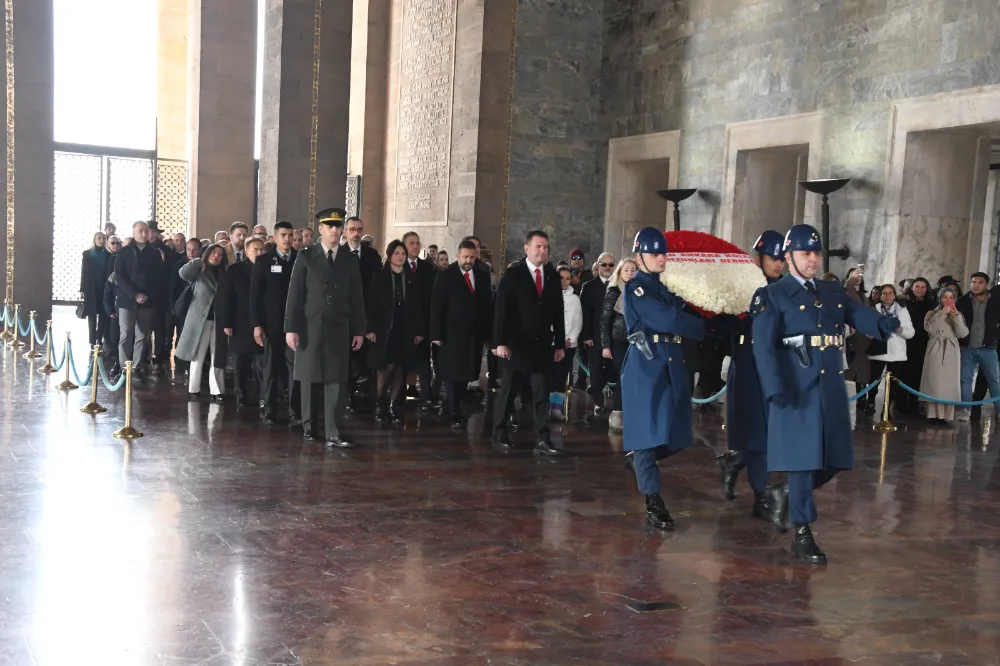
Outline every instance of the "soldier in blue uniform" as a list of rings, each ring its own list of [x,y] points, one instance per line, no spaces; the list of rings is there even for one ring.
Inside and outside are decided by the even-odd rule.
[[[767,443],[768,430],[767,407],[759,383],[752,345],[752,318],[759,315],[763,286],[751,298],[749,310],[750,316],[739,320],[732,341],[731,359],[727,379],[728,392],[726,401],[729,450],[717,458],[721,472],[723,493],[727,500],[735,500],[735,486],[741,469],[746,468],[749,484],[754,494],[752,516],[764,520],[773,520],[771,504],[768,500]],[[776,231],[767,229],[754,244],[755,262],[760,268],[768,284],[772,284],[780,278],[785,266],[783,246],[784,235]]]
[[[817,544],[810,526],[818,517],[812,491],[828,482],[839,471],[854,468],[854,446],[843,373],[843,354],[845,324],[878,339],[887,339],[900,325],[898,319],[885,317],[849,298],[840,283],[815,280],[821,266],[822,241],[817,231],[809,225],[795,225],[787,232],[783,245],[789,273],[763,289],[753,324],[753,351],[762,390],[769,408],[767,452],[768,471],[787,471],[788,486],[768,494],[780,529],[785,531],[789,522],[795,527],[791,553],[803,563],[824,564],[828,558]]]
[[[624,448],[632,453],[632,464],[639,490],[645,495],[648,523],[659,529],[673,529],[674,523],[660,495],[661,481],[657,461],[693,445],[693,431],[690,387],[681,347],[684,338],[704,339],[706,327],[700,318],[684,312],[684,302],[660,282],[659,275],[665,268],[667,245],[663,231],[647,226],[636,235],[634,245],[640,270],[624,287],[623,307],[629,342],[621,372]]]

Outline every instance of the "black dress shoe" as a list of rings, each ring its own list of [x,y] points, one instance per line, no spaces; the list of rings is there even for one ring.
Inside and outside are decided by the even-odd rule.
[[[788,516],[788,489],[786,485],[779,486],[771,486],[765,489],[764,493],[771,509],[770,514],[770,520],[777,530],[781,533],[785,533],[789,531]]]
[[[403,424],[405,421],[402,410],[398,403],[394,403],[390,406],[389,413],[389,417],[392,423],[399,424]]]
[[[752,511],[752,516],[763,521],[771,521],[771,507],[770,502],[765,492],[755,492],[755,494]]]
[[[305,437],[312,440],[316,440],[321,439],[316,430],[312,429],[305,429],[303,433]]]
[[[520,429],[520,421],[516,412],[511,414],[509,421],[510,427],[514,429]]]
[[[303,423],[300,417],[296,415],[290,415],[287,424],[289,428],[301,427]]]
[[[189,401],[196,401],[201,398],[200,397],[200,392],[193,392],[188,394],[189,398]]]
[[[221,395],[212,395],[211,398],[211,402],[218,404],[221,404],[224,400],[223,396]]]
[[[634,472],[634,452],[630,451],[625,456],[624,463],[624,467]]]
[[[261,421],[264,425],[271,426],[275,424],[274,417],[272,413],[268,412],[264,412],[261,416]]]
[[[552,443],[543,439],[537,443],[534,451],[534,455],[539,456],[558,456],[562,454],[560,450],[553,447]]]
[[[389,419],[388,408],[388,404],[383,399],[379,398],[376,402],[374,417],[375,421],[379,422],[383,422]]]
[[[735,500],[736,496],[735,486],[738,480],[740,470],[745,466],[741,460],[738,452],[734,451],[728,451],[716,457],[720,470],[721,476],[722,491],[724,498],[730,501]]]
[[[325,442],[327,447],[334,448],[339,448],[343,449],[352,447],[351,443],[339,437],[328,437]]]
[[[828,559],[826,555],[817,545],[809,524],[804,525],[796,525],[791,551],[794,557],[800,561],[806,563],[819,565],[826,564]]]
[[[492,443],[502,450],[509,451],[513,449],[512,443],[509,436],[506,432],[494,434]]]
[[[655,528],[665,530],[674,530],[675,525],[659,493],[651,495],[645,495],[646,505],[646,512],[647,522]]]

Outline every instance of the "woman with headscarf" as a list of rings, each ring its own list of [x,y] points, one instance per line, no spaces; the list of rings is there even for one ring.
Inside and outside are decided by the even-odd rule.
[[[80,292],[80,298],[83,304],[83,311],[88,321],[89,342],[91,346],[104,343],[108,329],[108,317],[104,307],[104,289],[108,274],[108,264],[111,257],[106,247],[107,236],[100,231],[93,234],[92,247],[84,251],[82,255]]]
[[[209,385],[213,402],[221,402],[224,391],[224,375],[218,360],[225,357],[225,352],[221,347],[216,330],[216,298],[225,274],[226,256],[225,248],[218,244],[211,244],[200,257],[192,260],[179,269],[179,277],[191,285],[191,298],[181,335],[175,349],[175,357],[190,362],[189,377],[189,398],[196,399],[200,396],[203,364],[210,350],[212,365],[209,372]]]
[[[956,308],[955,303],[959,293],[953,288],[945,287],[938,292],[938,301],[940,305],[925,314],[924,325],[928,338],[920,381],[919,390],[927,395],[946,400],[961,401],[960,378],[961,355],[958,340],[968,335],[969,331],[963,316]],[[927,416],[931,421],[944,424],[952,422],[956,407],[927,401]]]
[[[897,367],[900,380],[912,387],[916,387],[921,379],[928,340],[928,334],[923,325],[926,315],[937,307],[928,279],[921,277],[906,281],[910,283],[904,295],[907,310],[914,327],[914,336],[906,341],[906,352],[907,360]],[[916,396],[904,392],[899,395],[896,401],[897,409],[904,414],[917,414],[919,407],[919,402]]]

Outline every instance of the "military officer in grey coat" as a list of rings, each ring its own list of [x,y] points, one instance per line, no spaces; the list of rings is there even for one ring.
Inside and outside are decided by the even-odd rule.
[[[322,384],[324,388],[325,439],[328,446],[343,448],[351,446],[340,434],[346,400],[345,386],[349,379],[350,351],[360,349],[367,324],[359,262],[339,245],[346,215],[344,209],[328,208],[316,214],[320,241],[301,250],[292,268],[285,314],[286,343],[295,352],[294,379],[301,383],[301,404],[303,427],[307,436],[318,439],[312,401],[313,384]]]

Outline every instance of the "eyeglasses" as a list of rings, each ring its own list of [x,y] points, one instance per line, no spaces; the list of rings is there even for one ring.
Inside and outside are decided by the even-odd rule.
[[[612,268],[616,265],[613,263],[600,263],[599,265],[602,267],[608,268]]]
[[[578,256],[574,255],[576,256],[571,256],[570,258],[575,261],[578,260],[582,260],[585,258],[582,256]]]
[[[116,246],[120,244],[116,241],[112,241],[107,244],[114,246]]]

